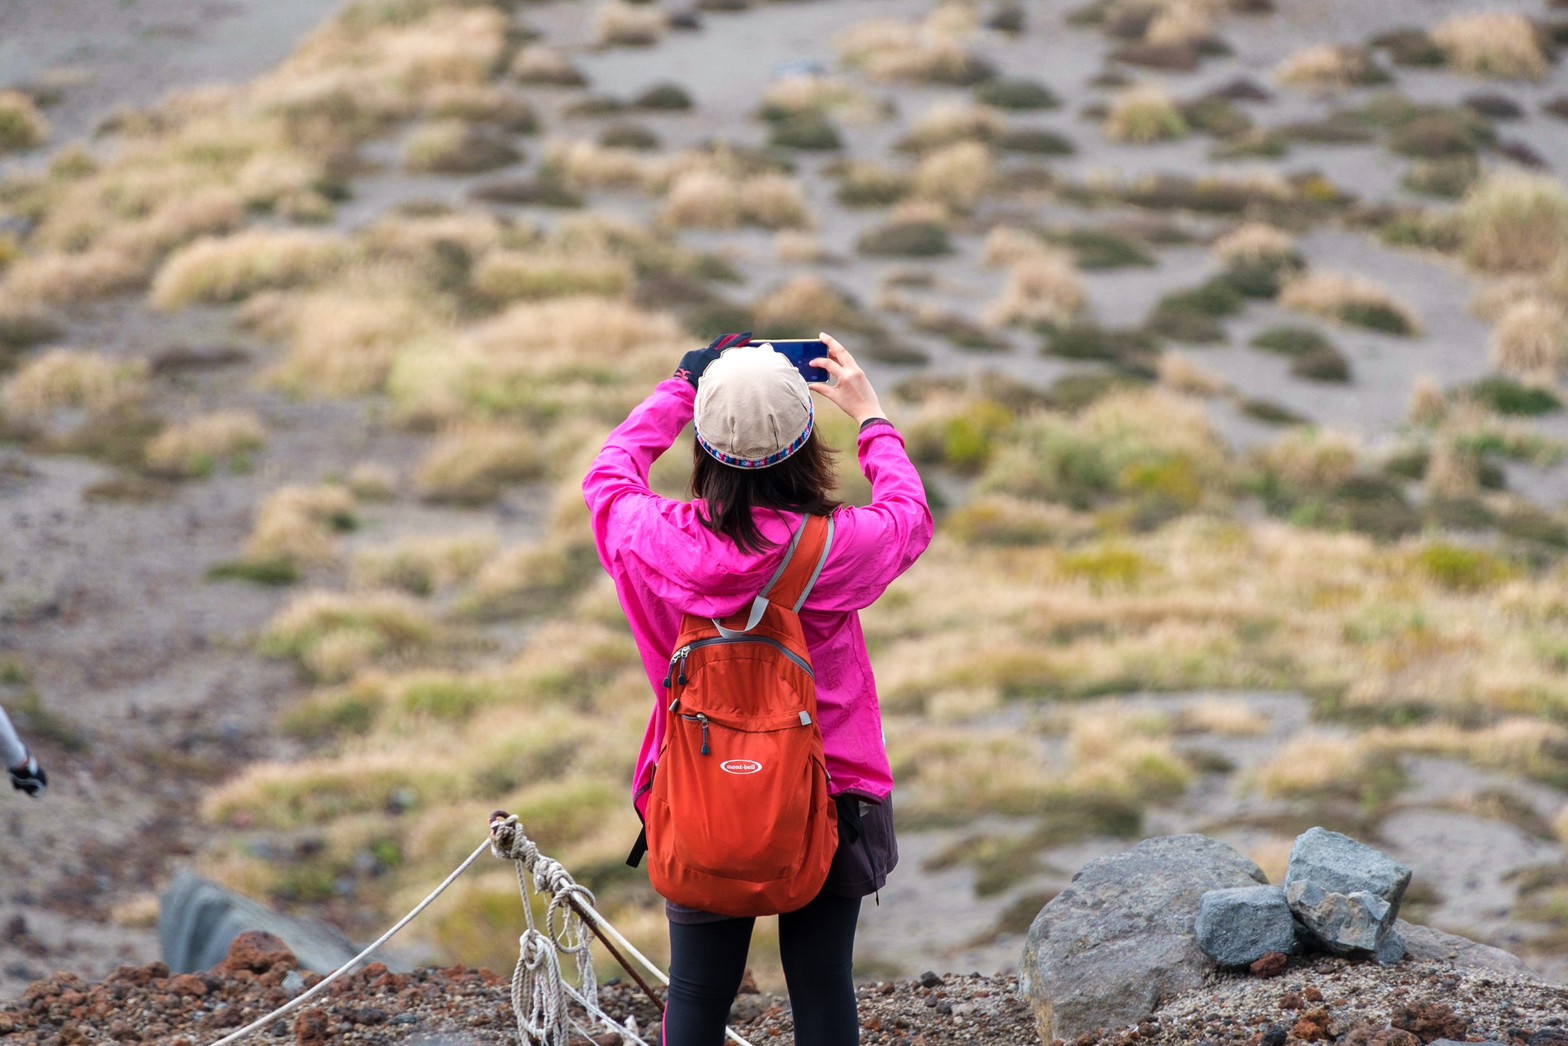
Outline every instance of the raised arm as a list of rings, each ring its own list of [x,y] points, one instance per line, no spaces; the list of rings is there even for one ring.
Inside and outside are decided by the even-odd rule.
[[[834,374],[833,386],[812,386],[861,425],[858,441],[858,462],[872,486],[872,503],[866,507],[840,509],[836,516],[835,532],[826,567],[807,603],[807,608],[825,611],[859,610],[873,603],[893,580],[908,569],[929,544],[935,527],[922,480],[909,458],[901,435],[887,419],[869,379],[839,343],[823,334],[831,355],[813,362]]]

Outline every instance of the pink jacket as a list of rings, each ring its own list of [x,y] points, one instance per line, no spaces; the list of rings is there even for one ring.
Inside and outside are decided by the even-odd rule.
[[[692,503],[663,498],[650,491],[648,477],[651,464],[670,447],[693,416],[694,388],[682,378],[663,381],[609,436],[583,482],[600,560],[612,577],[656,698],[635,771],[634,799],[640,811],[664,733],[663,682],[684,613],[723,618],[750,604],[773,574],[800,516],[770,511],[757,523],[774,548],[760,554],[746,554],[702,524]],[[874,680],[857,611],[871,604],[926,549],[934,530],[922,482],[906,453],[901,435],[891,425],[875,425],[859,435],[859,461],[874,490],[871,506],[839,508],[828,561],[800,615],[815,671],[819,715],[832,793],[854,792],[882,802],[893,788]]]

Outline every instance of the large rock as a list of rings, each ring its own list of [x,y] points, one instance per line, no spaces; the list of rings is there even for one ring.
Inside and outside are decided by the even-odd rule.
[[[251,930],[274,935],[294,954],[302,968],[324,973],[333,971],[359,951],[335,929],[323,923],[286,916],[212,882],[187,872],[180,872],[161,897],[158,927],[163,960],[175,974],[208,970],[228,958],[232,941]]]
[[[1543,979],[1518,957],[1504,950],[1483,944],[1464,937],[1399,920],[1395,925],[1395,929],[1405,941],[1407,957],[1413,960],[1437,960],[1445,962],[1458,969],[1484,971],[1507,977],[1539,983]]]
[[[1297,838],[1290,856],[1284,885],[1288,891],[1292,884],[1303,881],[1314,883],[1327,893],[1348,895],[1363,891],[1379,897],[1393,908],[1395,917],[1412,875],[1412,870],[1373,848],[1341,834],[1315,826]]]
[[[1281,887],[1254,885],[1208,891],[1202,895],[1195,925],[1195,934],[1199,947],[1218,964],[1230,967],[1248,966],[1269,953],[1293,953],[1296,949],[1296,926],[1289,904]]]
[[[1380,965],[1394,965],[1403,960],[1407,953],[1406,943],[1396,926],[1390,926],[1387,932],[1379,943],[1374,953],[1375,961]]]
[[[1150,1014],[1161,1002],[1199,986],[1214,966],[1198,946],[1193,929],[1203,895],[1210,890],[1268,884],[1258,865],[1225,844],[1197,834],[1148,839],[1129,850],[1090,862],[1074,877],[1072,884],[1042,909],[1029,930],[1021,966],[1020,991],[1031,1003],[1042,1040],[1071,1039],[1093,1030],[1131,1025]]]
[[[1327,892],[1314,880],[1297,880],[1287,885],[1285,893],[1291,910],[1310,936],[1313,943],[1334,954],[1348,955],[1358,951],[1376,953],[1395,920],[1395,908],[1380,896],[1366,891],[1347,893]]]

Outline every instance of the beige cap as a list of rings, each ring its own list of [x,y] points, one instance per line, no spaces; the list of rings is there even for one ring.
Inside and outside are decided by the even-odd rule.
[[[812,398],[800,372],[769,344],[728,348],[702,372],[696,396],[694,422],[698,441],[705,451],[720,462],[737,468],[764,468],[783,461],[802,447],[812,432],[814,417]]]

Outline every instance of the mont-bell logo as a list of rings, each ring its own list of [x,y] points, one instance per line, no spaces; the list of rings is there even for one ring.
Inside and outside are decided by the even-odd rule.
[[[747,759],[732,759],[721,762],[720,767],[724,772],[735,775],[750,775],[758,773],[763,769],[763,765],[758,761]]]

